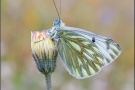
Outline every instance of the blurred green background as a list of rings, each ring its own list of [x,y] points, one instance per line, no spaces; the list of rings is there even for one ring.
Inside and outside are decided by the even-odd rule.
[[[69,75],[63,64],[58,57],[57,63],[57,67],[55,71],[52,75],[52,80],[53,90],[134,90],[134,0],[62,0],[61,17],[63,21],[68,26],[76,27],[85,29],[97,34],[112,38],[120,45],[122,49],[122,53],[114,62],[109,65],[105,67],[96,75],[90,78],[79,80]],[[45,77],[37,70],[36,65],[31,54],[30,39],[31,31],[49,29],[52,27],[53,21],[57,16],[57,14],[53,4],[52,0],[1,0],[1,90],[46,90]],[[55,0],[58,8],[59,6],[59,0]]]

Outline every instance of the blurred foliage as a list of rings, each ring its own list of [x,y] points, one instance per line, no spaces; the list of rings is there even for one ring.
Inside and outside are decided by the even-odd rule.
[[[134,80],[134,0],[62,0],[61,17],[63,21],[68,26],[76,27],[91,31],[91,32],[112,38],[117,42],[118,42],[122,49],[122,54],[118,57],[116,61],[109,65],[105,67],[96,75],[90,78],[82,80],[75,79],[74,77],[70,76],[58,57],[56,71],[53,73],[52,78],[53,90],[133,90]],[[1,90],[45,90],[46,87],[44,77],[41,73],[38,72],[34,61],[31,54],[30,39],[30,31],[49,29],[52,27],[53,20],[58,17],[52,1],[53,0],[1,0],[1,60]],[[59,8],[59,0],[55,0],[58,8]]]

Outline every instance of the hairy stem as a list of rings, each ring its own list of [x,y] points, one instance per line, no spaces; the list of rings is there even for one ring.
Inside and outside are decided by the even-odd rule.
[[[51,73],[45,75],[46,80],[47,90],[52,90],[51,79]]]

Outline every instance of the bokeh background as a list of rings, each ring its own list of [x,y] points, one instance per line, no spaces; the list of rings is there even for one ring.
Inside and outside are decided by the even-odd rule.
[[[79,80],[69,75],[63,64],[58,57],[57,63],[57,67],[55,71],[52,75],[52,80],[53,90],[134,90],[134,0],[62,0],[61,17],[68,27],[69,26],[76,27],[85,29],[97,34],[112,38],[121,46],[122,50],[121,54],[114,62],[109,65],[105,67],[96,75],[90,78]],[[57,16],[57,14],[53,4],[52,0],[1,0],[1,90],[46,90],[45,77],[37,70],[36,65],[31,54],[30,39],[31,31],[40,30],[50,29],[52,27],[53,21]],[[57,6],[59,9],[59,0],[55,0]]]

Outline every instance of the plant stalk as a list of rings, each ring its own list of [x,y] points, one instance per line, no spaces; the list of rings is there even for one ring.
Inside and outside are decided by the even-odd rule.
[[[47,74],[45,74],[46,81],[47,89],[48,90],[52,90],[51,79],[51,73]]]

